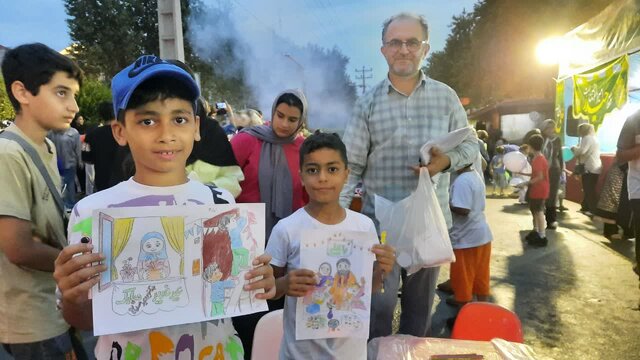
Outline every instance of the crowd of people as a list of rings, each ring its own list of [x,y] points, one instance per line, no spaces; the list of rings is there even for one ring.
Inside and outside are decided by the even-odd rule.
[[[544,122],[538,134],[531,134],[521,147],[502,142],[487,150],[487,134],[481,131],[445,153],[433,147],[428,164],[420,161],[420,149],[427,141],[469,126],[465,110],[453,89],[426,76],[420,68],[430,49],[428,27],[424,17],[401,12],[383,23],[381,52],[388,64],[388,76],[358,100],[343,137],[319,132],[303,137],[310,105],[302,91],[290,88],[276,95],[269,114],[250,109],[234,112],[228,103],[216,103],[212,109],[200,93],[191,69],[183,63],[146,54],[114,76],[111,82],[112,102],[99,105],[101,128],[87,129],[75,99],[82,85],[82,71],[73,61],[41,44],[26,44],[7,51],[1,67],[16,119],[0,136],[1,186],[9,191],[0,201],[0,294],[0,314],[0,344],[17,359],[88,359],[75,331],[93,329],[91,290],[107,267],[79,227],[97,209],[141,203],[143,197],[172,194],[177,205],[195,201],[206,204],[265,203],[266,248],[247,273],[245,291],[257,290],[255,298],[269,300],[269,310],[284,308],[284,336],[280,352],[280,359],[333,358],[366,359],[367,339],[351,338],[296,340],[296,300],[317,287],[317,271],[300,267],[300,244],[304,231],[316,229],[369,232],[377,241],[379,225],[375,215],[374,194],[396,202],[412,194],[421,172],[439,176],[435,192],[450,235],[457,261],[451,265],[450,281],[437,287],[454,292],[447,303],[458,307],[473,300],[488,301],[492,234],[485,217],[485,181],[473,164],[485,162],[496,193],[505,194],[508,183],[503,154],[521,150],[530,158],[532,173],[514,174],[530,178],[522,184],[535,226],[527,240],[534,246],[546,246],[546,229],[557,227],[558,196],[565,169],[560,141],[552,119]],[[401,306],[399,333],[423,337],[430,335],[432,313],[439,267],[426,267],[410,274],[396,262],[395,248],[381,241],[370,249],[375,257],[372,286],[369,338],[391,335],[399,289]],[[99,358],[152,358],[152,333],[160,331],[176,345],[183,334],[192,334],[194,354],[223,339],[239,338],[245,359],[251,357],[254,328],[262,313],[229,319],[100,336],[93,353]],[[581,126],[581,143],[572,150],[585,171],[581,175],[585,190],[584,213],[598,212],[595,186],[601,166],[592,126]],[[620,137],[620,158],[634,164],[640,156],[634,139]],[[349,209],[358,185],[363,187],[361,214]],[[638,195],[637,167],[630,167],[629,194]],[[236,350],[221,349],[224,359]],[[231,125],[218,121],[223,114]],[[635,210],[640,199],[630,201]]]

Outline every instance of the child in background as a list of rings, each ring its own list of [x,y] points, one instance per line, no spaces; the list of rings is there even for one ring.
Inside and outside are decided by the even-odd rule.
[[[447,304],[461,306],[471,301],[475,294],[478,301],[487,301],[490,293],[489,286],[489,272],[492,235],[484,214],[485,204],[485,187],[481,177],[474,170],[470,164],[457,171],[458,175],[451,187],[450,207],[452,214],[453,223],[450,232],[450,237],[456,258],[455,262],[451,264],[450,269],[451,286],[455,296],[446,299]]]
[[[88,330],[93,328],[92,315],[92,303],[88,296],[89,291],[100,279],[100,272],[109,271],[101,262],[106,258],[100,253],[92,253],[93,245],[80,242],[84,233],[75,230],[77,224],[91,217],[94,209],[126,206],[149,205],[153,198],[161,198],[164,203],[182,205],[197,203],[203,204],[233,203],[233,197],[225,190],[210,188],[186,177],[185,166],[195,141],[199,140],[199,117],[195,116],[195,102],[199,95],[198,85],[188,72],[154,56],[144,56],[114,76],[112,83],[113,104],[117,121],[111,125],[115,139],[120,146],[129,145],[135,164],[135,173],[133,177],[113,187],[93,194],[78,202],[72,213],[69,225],[69,246],[62,250],[55,263],[54,277],[62,294],[62,310],[65,320],[74,327]],[[187,324],[100,336],[95,349],[95,359],[111,358],[115,354],[119,358],[152,359],[167,353],[172,358],[180,358],[182,352],[188,352],[192,358],[200,358],[215,353],[227,359],[237,359],[243,357],[243,347],[230,319]],[[256,292],[256,299],[269,299],[275,294],[275,282],[269,262],[271,257],[265,254],[256,258],[253,263],[254,268],[245,275],[244,291],[265,290]],[[220,280],[220,270],[213,267],[206,270],[205,280]]]
[[[497,146],[496,149],[496,155],[492,158],[490,166],[491,171],[493,180],[493,196],[497,195],[496,187],[497,189],[498,187],[500,191],[499,195],[504,197],[504,191],[507,186],[507,179],[506,170],[503,159],[505,151],[504,146]]]
[[[284,311],[284,334],[280,350],[280,359],[366,359],[367,339],[347,338],[300,340],[295,340],[297,298],[306,296],[312,293],[322,280],[316,273],[316,269],[300,269],[300,245],[302,236],[306,231],[314,229],[328,229],[369,232],[372,237],[377,237],[375,226],[371,219],[361,214],[341,207],[339,203],[340,193],[348,177],[346,146],[336,134],[316,133],[305,140],[300,149],[300,159],[301,179],[310,199],[308,204],[275,225],[265,251],[273,256],[272,263],[276,279],[276,299],[286,295]],[[373,246],[371,251],[376,254],[376,261],[374,265],[372,291],[380,291],[384,274],[390,273],[395,262],[394,249],[388,245],[377,244]]]
[[[527,235],[526,239],[529,244],[533,246],[546,246],[548,242],[545,234],[546,223],[544,214],[545,208],[545,201],[548,197],[550,189],[548,163],[541,151],[544,140],[541,136],[536,134],[531,136],[527,142],[533,152],[532,169],[531,174],[521,174],[531,176],[531,178],[528,184],[529,188],[529,207],[532,215],[535,228]]]
[[[565,168],[561,174],[560,179],[560,187],[558,193],[557,205],[558,211],[562,213],[563,212],[569,209],[563,206],[563,202],[566,196],[566,192],[567,176],[571,176],[571,172]]]

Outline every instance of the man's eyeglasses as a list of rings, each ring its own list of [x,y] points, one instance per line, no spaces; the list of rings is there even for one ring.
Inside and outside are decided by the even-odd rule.
[[[414,52],[418,51],[423,45],[427,44],[427,40],[422,40],[422,41],[415,39],[411,39],[406,41],[402,41],[397,39],[393,39],[384,43],[385,47],[386,47],[393,51],[399,51],[404,44],[410,52]]]

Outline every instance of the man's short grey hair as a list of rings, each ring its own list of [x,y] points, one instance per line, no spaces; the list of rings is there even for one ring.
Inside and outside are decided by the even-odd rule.
[[[398,20],[403,20],[408,19],[417,21],[422,28],[424,37],[428,44],[429,40],[429,31],[427,22],[424,16],[413,13],[407,12],[402,12],[391,17],[386,20],[383,24],[382,37],[382,41],[385,42],[385,36],[389,26],[393,21]]]

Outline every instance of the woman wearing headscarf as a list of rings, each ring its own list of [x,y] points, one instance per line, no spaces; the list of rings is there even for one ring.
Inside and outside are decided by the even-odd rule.
[[[300,133],[306,121],[308,111],[306,98],[300,90],[286,90],[277,96],[272,107],[270,124],[245,128],[230,140],[236,159],[244,174],[245,179],[241,182],[242,192],[236,199],[238,203],[257,203],[261,202],[266,204],[266,239],[268,239],[273,227],[277,222],[305,205],[308,201],[308,197],[302,185],[299,174],[299,151],[304,139]],[[245,359],[250,359],[255,327],[263,312],[234,318],[233,324],[244,346]],[[281,309],[284,304],[283,299],[268,302],[270,310]]]
[[[592,216],[597,207],[597,202],[598,198],[596,192],[597,181],[601,172],[602,166],[599,149],[599,144],[596,138],[593,125],[587,123],[579,124],[578,133],[581,138],[579,144],[571,148],[577,160],[576,169],[584,167],[578,172],[582,179],[583,195],[584,196],[581,210],[585,215]]]
[[[542,151],[548,162],[549,172],[550,192],[545,204],[545,216],[548,229],[556,229],[558,225],[557,220],[557,202],[561,176],[564,170],[564,164],[562,152],[562,143],[560,138],[556,133],[556,124],[552,119],[547,119],[542,123],[541,132],[544,139]]]
[[[268,239],[273,227],[279,220],[288,216],[308,202],[308,197],[302,185],[299,175],[299,150],[304,138],[299,134],[306,121],[308,111],[306,98],[300,90],[286,90],[277,96],[272,107],[272,116],[270,125],[252,126],[244,129],[231,139],[231,143],[236,159],[244,174],[244,180],[240,184],[242,191],[237,198],[237,203],[256,203],[261,202],[266,204],[266,238]]]

